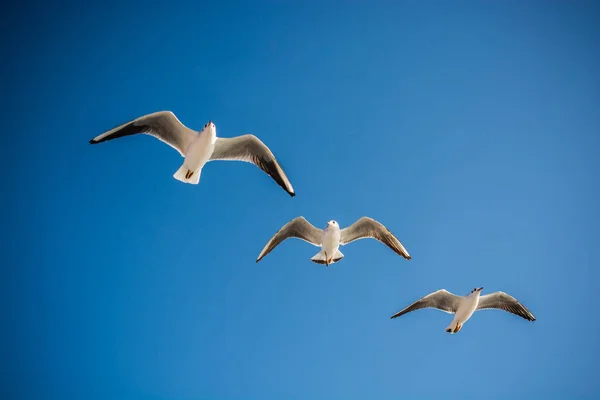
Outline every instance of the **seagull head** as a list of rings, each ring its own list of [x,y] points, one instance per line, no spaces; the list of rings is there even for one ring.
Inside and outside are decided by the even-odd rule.
[[[204,125],[204,129],[216,129],[216,128],[215,124],[211,121],[208,122],[208,123]]]
[[[338,223],[336,222],[338,221],[332,220],[330,221],[328,221],[327,224],[329,226],[335,227],[339,227]]]
[[[481,288],[474,288],[471,292],[471,294],[479,294],[483,288],[484,287],[479,287]]]

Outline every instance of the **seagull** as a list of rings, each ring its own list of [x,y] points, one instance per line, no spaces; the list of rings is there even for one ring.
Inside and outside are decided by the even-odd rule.
[[[310,261],[328,266],[341,260],[344,256],[339,250],[339,245],[345,245],[359,239],[368,238],[373,238],[385,244],[398,254],[410,261],[411,257],[399,240],[384,226],[374,219],[367,217],[362,217],[349,227],[341,229],[335,220],[328,221],[325,230],[317,228],[307,221],[304,217],[300,216],[292,220],[282,227],[270,240],[265,246],[256,260],[257,263],[283,241],[288,238],[298,238],[322,248]]]
[[[467,296],[458,296],[442,289],[432,293],[422,298],[391,317],[392,319],[413,311],[425,308],[435,308],[450,314],[455,314],[454,319],[444,331],[453,334],[459,332],[466,321],[470,319],[474,312],[478,310],[489,309],[500,309],[521,317],[529,321],[535,321],[536,319],[528,309],[514,298],[506,293],[500,291],[482,296],[480,296],[482,288],[474,288]]]
[[[248,134],[232,138],[221,138],[216,136],[216,127],[212,120],[208,122],[200,132],[193,131],[181,123],[172,111],[160,111],[139,117],[104,133],[90,140],[89,144],[95,144],[126,136],[143,133],[153,136],[177,150],[184,159],[182,166],[176,171],[173,177],[182,182],[190,184],[199,184],[201,170],[208,161],[221,160],[235,160],[253,163],[269,175],[291,196],[295,196],[295,192],[289,180],[268,147],[254,135]]]

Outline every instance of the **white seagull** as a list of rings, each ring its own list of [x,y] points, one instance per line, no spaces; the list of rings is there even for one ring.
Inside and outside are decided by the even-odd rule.
[[[482,296],[479,295],[483,288],[474,288],[467,296],[458,296],[442,289],[432,293],[422,298],[391,317],[392,319],[413,311],[425,308],[435,308],[450,314],[454,314],[454,318],[445,331],[452,334],[459,332],[465,322],[470,319],[475,311],[485,309],[500,309],[521,317],[529,321],[535,321],[536,319],[528,309],[511,296],[505,293],[500,291]]]
[[[265,246],[256,260],[257,263],[283,241],[288,238],[298,238],[322,248],[310,261],[328,266],[341,260],[344,256],[339,250],[339,245],[345,245],[359,239],[368,238],[373,238],[385,244],[398,254],[410,261],[411,257],[399,240],[384,226],[375,220],[368,217],[362,217],[349,227],[341,229],[336,221],[332,220],[327,222],[327,226],[324,230],[317,228],[308,222],[304,217],[300,216],[287,223],[275,234]]]
[[[182,124],[171,111],[160,111],[143,116],[119,126],[90,140],[90,145],[122,137],[141,133],[150,135],[167,144],[179,152],[184,159],[182,166],[172,176],[183,183],[198,184],[203,166],[209,161],[218,160],[237,160],[253,163],[269,175],[291,196],[296,196],[293,187],[269,148],[254,135],[248,134],[232,138],[220,138],[216,136],[216,128],[213,122],[209,121],[200,132],[193,131]]]

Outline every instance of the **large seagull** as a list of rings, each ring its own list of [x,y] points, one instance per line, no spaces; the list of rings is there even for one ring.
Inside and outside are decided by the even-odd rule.
[[[454,318],[445,331],[452,334],[459,332],[465,322],[469,320],[475,311],[486,309],[500,309],[521,317],[529,321],[535,321],[536,319],[528,309],[513,297],[501,291],[496,292],[482,296],[480,296],[482,288],[474,288],[467,296],[458,296],[449,292],[444,289],[441,289],[422,298],[391,317],[392,319],[403,315],[410,312],[425,308],[435,308],[450,314],[454,314]]]
[[[383,225],[374,219],[364,216],[348,227],[341,229],[335,220],[328,221],[325,230],[317,228],[307,221],[304,217],[300,216],[287,223],[275,234],[265,246],[256,260],[257,263],[283,241],[288,238],[298,238],[322,248],[310,261],[328,266],[341,260],[344,256],[339,250],[339,245],[345,245],[359,239],[368,238],[373,238],[385,244],[398,254],[409,261],[411,257],[400,241]]]
[[[171,111],[161,111],[142,116],[106,132],[90,140],[91,145],[126,136],[143,133],[155,137],[178,151],[184,159],[182,166],[176,171],[173,177],[182,182],[190,184],[198,184],[203,166],[209,161],[220,160],[235,160],[253,163],[269,175],[291,196],[295,196],[294,190],[289,180],[268,147],[254,135],[248,134],[232,138],[221,138],[216,136],[216,128],[213,122],[209,121],[200,132],[193,131],[182,124]]]

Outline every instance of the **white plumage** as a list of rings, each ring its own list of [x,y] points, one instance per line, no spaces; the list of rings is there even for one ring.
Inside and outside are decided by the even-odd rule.
[[[90,140],[91,145],[126,136],[143,133],[153,136],[177,150],[184,159],[182,166],[174,173],[174,178],[182,182],[192,184],[198,184],[203,166],[209,161],[218,160],[235,160],[253,163],[274,179],[288,194],[295,197],[295,192],[289,180],[279,165],[269,148],[255,136],[248,134],[233,138],[217,138],[216,133],[216,127],[212,120],[208,122],[200,132],[196,132],[183,125],[171,111],[162,111],[143,116],[112,129]]]
[[[451,333],[457,333],[461,329],[463,324],[470,319],[476,310],[489,309],[494,308],[503,310],[519,316],[530,321],[535,321],[533,314],[524,306],[511,296],[503,292],[497,292],[482,296],[479,295],[483,288],[474,288],[467,296],[458,296],[443,289],[441,289],[424,297],[397,313],[391,316],[392,319],[403,315],[410,312],[425,308],[435,308],[450,314],[454,314],[454,318],[445,331]]]

